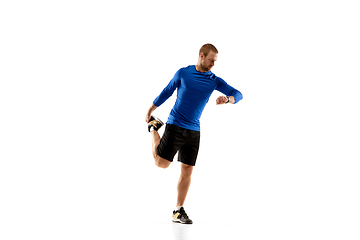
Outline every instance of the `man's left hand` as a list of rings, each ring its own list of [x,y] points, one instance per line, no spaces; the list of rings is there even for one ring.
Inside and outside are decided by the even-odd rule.
[[[225,104],[228,100],[229,99],[225,96],[219,96],[216,100],[216,105],[218,105]]]

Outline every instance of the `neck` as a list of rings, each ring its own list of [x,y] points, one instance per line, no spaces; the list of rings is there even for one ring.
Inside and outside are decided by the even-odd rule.
[[[197,71],[202,72],[208,72],[202,68],[200,63],[197,63],[195,66]]]

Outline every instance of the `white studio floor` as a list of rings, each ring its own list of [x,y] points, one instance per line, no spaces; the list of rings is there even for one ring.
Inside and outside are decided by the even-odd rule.
[[[305,239],[359,239],[358,221],[352,212],[342,212],[337,209],[329,208],[304,210],[300,208],[288,209],[286,205],[284,210],[277,205],[272,208],[268,206],[267,202],[255,209],[256,204],[245,206],[234,206],[231,212],[232,205],[221,208],[215,203],[212,208],[213,212],[205,210],[211,205],[205,205],[201,206],[194,202],[188,210],[188,214],[195,223],[191,225],[184,225],[171,222],[171,212],[160,205],[147,209],[145,205],[141,205],[136,201],[132,204],[124,202],[122,206],[117,204],[113,201],[108,201],[108,205],[94,206],[95,202],[90,201],[80,206],[70,204],[63,209],[56,206],[51,209],[47,206],[39,206],[29,212],[29,205],[26,213],[20,207],[20,212],[5,212],[6,219],[2,217],[2,223],[3,229],[0,234],[1,239],[15,240],[22,239],[72,239],[77,240],[81,239],[132,240],[148,239],[165,240],[179,240],[224,239],[229,240],[258,239],[282,239],[286,240]]]
[[[218,224],[209,224],[199,223],[191,225],[187,225],[170,223],[155,223],[147,224],[143,223],[145,224],[140,224],[131,226],[129,231],[125,230],[123,234],[129,238],[127,239],[147,239],[145,238],[154,239],[168,239],[180,240],[199,239],[243,239],[245,238],[250,239],[251,232],[246,230],[244,227],[234,225]],[[139,231],[135,230],[139,227],[143,229],[143,231]]]
[[[299,218],[297,221],[296,217],[279,219],[285,215],[279,213],[281,216],[272,216],[273,221],[261,219],[252,223],[253,219],[247,223],[243,223],[245,216],[237,216],[239,222],[233,221],[233,216],[220,218],[217,214],[210,215],[209,218],[214,218],[214,222],[200,217],[200,220],[192,217],[194,224],[190,225],[176,224],[169,221],[132,222],[122,224],[118,233],[121,236],[120,239],[132,239],[187,240],[210,239],[224,239],[229,240],[252,239],[358,239],[359,235],[356,224],[349,222],[344,223],[340,221],[328,219],[318,219],[314,221],[309,215],[307,219]]]
[[[130,225],[132,224],[126,225],[128,228],[124,230],[121,234],[124,238],[131,239],[160,239],[158,240],[167,239],[181,240],[198,239],[239,239],[240,236],[244,237],[245,232],[241,233],[239,231],[245,230],[239,226],[234,225],[218,224],[208,224],[200,223],[189,225],[171,223],[171,222],[160,222],[156,223],[141,223]],[[140,227],[141,231],[138,231]]]
[[[334,235],[332,235],[333,231],[328,231],[324,229],[319,229],[315,226],[309,229],[303,228],[293,229],[289,229],[284,226],[265,226],[251,227],[231,225],[221,224],[203,224],[199,223],[188,226],[168,223],[156,223],[152,224],[143,224],[133,225],[123,232],[120,239],[137,239],[182,240],[213,239],[240,240],[241,239],[341,239],[341,231]],[[343,232],[347,239],[356,239],[359,235],[354,235],[354,233],[349,234],[349,232]],[[142,231],[138,230],[139,227]]]

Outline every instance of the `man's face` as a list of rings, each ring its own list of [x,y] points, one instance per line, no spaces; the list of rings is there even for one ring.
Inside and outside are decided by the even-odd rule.
[[[200,55],[201,59],[201,65],[202,69],[206,71],[210,71],[214,65],[216,60],[217,60],[217,55],[219,54],[212,52],[211,52],[205,57],[203,53]]]

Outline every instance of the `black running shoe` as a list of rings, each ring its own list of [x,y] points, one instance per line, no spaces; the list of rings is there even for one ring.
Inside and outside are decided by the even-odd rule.
[[[151,129],[152,128],[157,131],[161,128],[162,124],[163,125],[165,124],[159,119],[152,116],[151,116],[148,126],[148,130],[150,133]]]
[[[189,218],[185,211],[183,207],[181,207],[180,210],[173,211],[172,220],[174,223],[191,224],[193,223],[191,219],[189,219]]]

